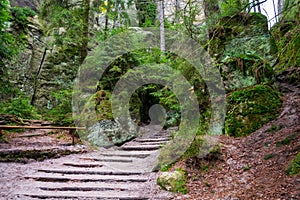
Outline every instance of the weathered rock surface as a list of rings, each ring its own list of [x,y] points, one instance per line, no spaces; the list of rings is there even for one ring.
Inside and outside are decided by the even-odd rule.
[[[294,67],[299,68],[300,64],[300,59],[299,61],[300,53],[300,48],[299,50],[300,42],[300,37],[299,18],[297,22],[297,20],[290,20],[288,21],[282,20],[273,26],[270,31],[271,35],[272,52],[276,58],[276,60],[274,68],[277,73],[280,73],[289,68],[293,68]]]
[[[103,120],[92,126],[89,130],[89,134],[87,137],[88,141],[95,145],[99,147],[104,147],[116,145],[120,145],[136,137],[136,133],[135,126],[132,125],[134,124],[129,124],[129,129],[125,130],[120,124],[118,121],[104,120]]]
[[[209,31],[209,36],[211,39],[211,43],[209,47],[209,52],[211,56],[216,58],[218,63],[220,63],[222,76],[223,77],[226,90],[232,90],[252,86],[259,83],[264,82],[272,81],[274,73],[269,63],[265,62],[266,59],[270,58],[270,35],[269,35],[267,18],[263,15],[259,13],[252,13],[248,14],[239,14],[232,17],[225,17],[221,19],[218,25]]]
[[[185,182],[186,176],[184,171],[176,170],[177,171],[169,172],[162,172],[159,176],[157,180],[158,185],[163,189],[169,191],[173,192],[177,192],[181,190],[181,189],[185,187]]]
[[[245,136],[257,130],[270,121],[276,118],[280,109],[282,104],[282,100],[280,98],[280,94],[269,86],[258,85],[253,87],[249,87],[229,94],[227,101],[228,105],[225,126],[225,133],[229,135],[237,137],[240,136]]]
[[[11,7],[12,6],[27,7],[28,7],[36,11],[37,11],[39,7],[43,0],[10,0]]]

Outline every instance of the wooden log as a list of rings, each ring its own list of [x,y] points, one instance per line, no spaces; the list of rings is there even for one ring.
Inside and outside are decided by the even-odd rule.
[[[72,130],[86,130],[86,127],[69,127],[53,126],[18,126],[4,125],[0,125],[0,129],[55,129]]]

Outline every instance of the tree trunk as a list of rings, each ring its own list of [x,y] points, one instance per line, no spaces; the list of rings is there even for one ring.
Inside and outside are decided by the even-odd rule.
[[[83,24],[82,41],[81,49],[80,62],[83,63],[83,62],[86,57],[88,52],[88,48],[89,32],[89,20],[90,4],[90,0],[83,0],[82,5],[84,10],[83,13],[83,20],[84,18]]]
[[[164,4],[163,0],[160,0],[159,3],[159,12],[160,28],[160,48],[162,52],[165,52],[165,37],[164,22]]]
[[[175,24],[179,23],[180,18],[179,20],[180,15],[179,14],[180,10],[180,6],[181,0],[176,0],[175,9],[174,25]]]
[[[205,0],[203,1],[204,5],[204,9],[205,17],[208,18],[216,14],[219,14],[220,12],[219,3],[218,5],[218,0]]]
[[[275,4],[275,0],[272,0],[273,3],[274,13],[275,22],[277,23],[278,22],[277,17]]]
[[[278,0],[277,5],[278,16],[279,18],[283,10],[284,0]]]

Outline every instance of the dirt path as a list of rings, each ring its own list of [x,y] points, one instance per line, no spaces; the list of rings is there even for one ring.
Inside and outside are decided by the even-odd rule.
[[[286,92],[283,97],[283,106],[278,118],[247,137],[239,138],[234,138],[226,136],[219,137],[219,141],[222,145],[222,155],[219,159],[212,161],[203,160],[203,162],[188,161],[187,163],[180,162],[180,165],[186,166],[189,172],[190,179],[189,186],[189,193],[186,195],[178,195],[176,199],[199,199],[203,200],[220,199],[225,200],[264,199],[277,200],[281,199],[292,200],[300,199],[300,175],[293,176],[289,176],[284,172],[290,162],[300,150],[300,89],[286,84],[282,84],[281,89]],[[203,163],[211,165],[208,169],[203,167]]]
[[[156,160],[160,145],[168,141],[168,133],[163,131],[158,134],[144,134],[144,138],[139,138],[118,148],[104,149],[94,151],[82,145],[70,146],[70,138],[62,137],[58,134],[41,133],[32,140],[28,135],[37,133],[23,133],[22,140],[15,136],[14,148],[26,148],[30,146],[34,151],[38,147],[46,149],[68,149],[72,152],[80,153],[39,162],[28,160],[26,164],[18,163],[0,163],[0,199],[82,199],[188,199],[211,200],[215,199],[226,200],[263,199],[282,199],[293,200],[300,199],[300,175],[289,176],[284,172],[290,162],[300,150],[300,88],[281,83],[281,88],[284,93],[283,98],[283,106],[278,118],[247,137],[239,138],[234,138],[226,136],[220,136],[221,150],[222,155],[218,159],[188,160],[184,162],[179,162],[177,166],[185,166],[189,173],[188,194],[184,195],[174,195],[160,190],[156,184],[157,173],[151,172]],[[8,144],[0,144],[0,151],[11,148]]]
[[[26,164],[14,163],[0,163],[0,167],[2,172],[0,178],[0,199],[84,199],[168,199],[172,196],[169,192],[160,191],[156,183],[157,173],[151,172],[156,163],[159,147],[169,140],[168,132],[162,131],[156,134],[144,134],[148,137],[140,137],[118,148],[103,149],[82,154],[71,155],[55,159],[49,159],[42,162],[31,162]]]

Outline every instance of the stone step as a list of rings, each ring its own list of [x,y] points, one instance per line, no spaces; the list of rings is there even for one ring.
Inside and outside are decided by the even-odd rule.
[[[47,133],[40,133],[26,134],[22,134],[21,136],[21,133],[18,137],[22,138],[25,137],[29,137],[27,138],[34,137],[39,137],[46,136],[50,133],[45,132]]]
[[[30,187],[40,188],[41,190],[56,191],[102,191],[109,190],[126,191],[124,190],[136,191],[143,190],[144,187],[146,187],[145,183],[125,182],[127,183],[119,182],[110,183],[100,182],[74,182],[71,184],[68,182],[63,182],[59,183],[53,182],[34,182],[30,184]]]
[[[171,139],[167,138],[142,138],[138,139],[135,139],[134,141],[142,143],[147,142],[167,142]]]
[[[94,168],[101,167],[104,165],[97,163],[79,163],[65,162],[66,163],[61,163],[65,166],[80,168]]]
[[[140,142],[134,144],[141,145],[163,145],[167,143],[167,141],[163,141],[159,142]]]
[[[152,149],[151,151],[132,151],[130,152],[126,151],[122,151],[106,152],[100,153],[99,156],[112,157],[123,157],[140,158],[144,158],[148,157],[151,153],[153,153]]]
[[[124,158],[120,157],[122,158],[82,158],[85,160],[91,160],[101,162],[115,162],[130,163],[134,161],[132,159],[128,159]]]
[[[45,199],[53,198],[56,199],[83,199],[87,198],[92,199],[110,199],[129,200],[145,200],[150,198],[141,196],[138,192],[118,191],[100,191],[102,192],[96,191],[86,191],[88,192],[80,191],[46,191],[40,190],[31,193],[29,192],[20,193],[19,195],[21,195],[34,198]]]
[[[82,174],[95,175],[114,175],[123,176],[136,175],[140,175],[143,173],[139,172],[121,171],[109,171],[91,170],[88,169],[84,170],[85,169],[79,170],[61,169],[39,169],[36,171],[45,173],[60,174],[73,174],[78,175]]]
[[[126,146],[122,146],[121,149],[125,151],[135,151],[144,150],[142,151],[147,150],[157,150],[162,147],[160,146],[162,145],[135,145],[133,146],[130,145]]]
[[[46,191],[126,191],[130,190],[126,188],[121,188],[116,186],[108,187],[95,187],[87,186],[79,187],[69,186],[63,187],[59,186],[57,187],[39,187],[39,189]]]
[[[46,182],[74,182],[78,181],[83,182],[147,182],[149,179],[143,176],[142,177],[137,175],[124,176],[120,175],[74,175],[64,174],[58,175],[60,174],[38,174],[37,172],[37,174],[24,177],[27,179],[32,179],[37,181]]]

